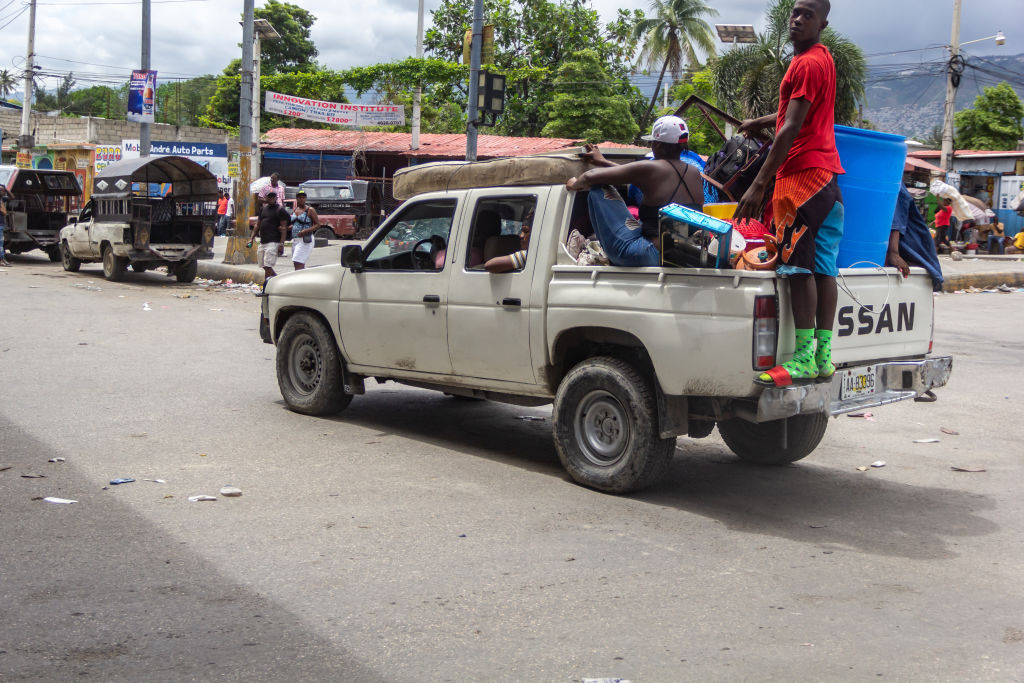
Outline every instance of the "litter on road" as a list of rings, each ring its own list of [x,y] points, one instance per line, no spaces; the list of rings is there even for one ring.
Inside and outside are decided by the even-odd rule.
[[[943,433],[949,435],[957,435],[961,434],[958,431],[951,429],[943,427],[939,429]]]
[[[136,480],[132,478],[117,478],[110,481],[110,485],[117,485],[136,482]]]
[[[55,457],[48,460],[49,463],[62,463],[66,462],[66,458],[62,457]]]
[[[151,482],[161,484],[163,484],[167,483],[166,480],[160,479],[144,479],[143,481]]]
[[[34,479],[41,478],[45,478],[45,475],[39,474],[22,474],[21,477],[24,478]]]
[[[71,504],[79,502],[74,500],[55,497],[44,497],[42,500],[46,502],[58,504]]]
[[[190,497],[187,499],[191,502],[217,501],[216,497],[208,495],[195,495]]]
[[[914,440],[914,443],[923,444],[939,443],[940,439],[930,438],[928,439],[920,439]]]
[[[957,472],[975,473],[984,472],[988,471],[984,468],[978,467],[967,467],[951,466],[951,470]]]
[[[886,466],[886,462],[881,460],[871,463],[871,467],[876,468],[881,468]]]
[[[237,497],[242,495],[242,491],[238,488],[233,486],[225,486],[220,489],[220,495],[227,497]]]

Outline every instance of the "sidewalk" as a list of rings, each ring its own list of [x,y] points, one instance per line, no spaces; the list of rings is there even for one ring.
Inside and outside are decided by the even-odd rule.
[[[948,256],[939,257],[945,281],[943,291],[950,292],[975,287],[982,289],[998,287],[1001,283],[1014,287],[1024,287],[1024,255],[1000,256],[966,256],[959,262]],[[198,276],[204,278],[218,280],[230,279],[238,283],[251,283],[262,284],[264,277],[263,269],[255,265],[233,265],[223,263],[227,237],[216,237],[214,243],[214,259],[207,261],[199,261]],[[308,262],[307,267],[339,263],[341,250],[344,245],[360,243],[358,241],[332,240],[327,247],[315,248]],[[292,272],[294,268],[290,259],[291,249],[286,245],[284,255],[278,259],[275,269],[278,273]]]
[[[230,279],[234,282],[262,284],[264,279],[263,269],[255,264],[239,265],[223,263],[228,237],[214,237],[214,258],[210,260],[199,260],[198,265],[198,277],[216,280]],[[347,244],[358,244],[359,241],[331,240],[328,246],[315,248],[307,263],[307,267],[340,263],[341,247]],[[279,274],[294,271],[293,263],[290,259],[291,253],[290,245],[286,244],[283,255],[279,257],[274,269]]]

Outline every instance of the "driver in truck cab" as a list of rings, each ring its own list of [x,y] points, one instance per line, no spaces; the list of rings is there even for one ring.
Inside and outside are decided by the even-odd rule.
[[[492,273],[499,273],[520,270],[525,266],[534,216],[532,212],[525,215],[522,222],[519,234],[520,249],[510,254],[493,257],[484,263],[485,270]]]

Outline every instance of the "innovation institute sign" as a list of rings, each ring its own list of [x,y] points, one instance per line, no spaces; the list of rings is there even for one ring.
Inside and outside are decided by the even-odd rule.
[[[400,126],[405,124],[404,107],[399,105],[365,105],[329,102],[303,98],[267,91],[264,109],[268,112],[326,124],[354,126]]]

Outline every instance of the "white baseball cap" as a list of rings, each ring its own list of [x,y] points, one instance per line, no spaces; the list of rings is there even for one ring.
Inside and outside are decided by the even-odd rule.
[[[652,128],[652,134],[642,136],[641,139],[647,141],[655,141],[672,144],[677,144],[681,142],[685,142],[688,138],[688,128],[686,122],[678,116],[663,116],[655,121]]]

